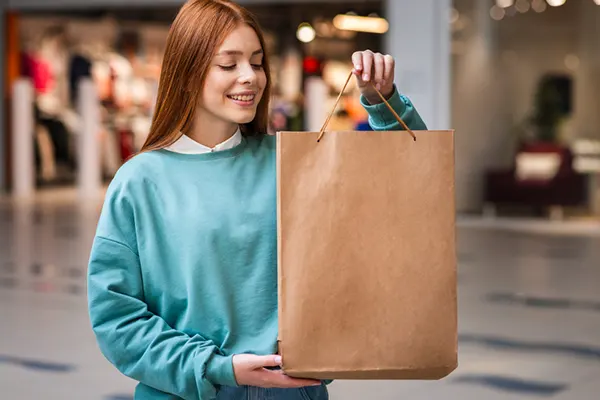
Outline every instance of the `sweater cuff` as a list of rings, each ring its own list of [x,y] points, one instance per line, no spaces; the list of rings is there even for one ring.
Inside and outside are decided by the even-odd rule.
[[[380,127],[381,126],[386,126],[397,122],[397,120],[387,107],[384,102],[373,105],[368,102],[364,96],[360,96],[360,103],[367,112],[369,116],[369,121],[372,126]],[[394,85],[394,89],[392,95],[387,101],[391,107],[395,110],[398,115],[403,115],[406,108],[406,104],[402,97],[399,93],[395,84]]]
[[[217,385],[234,387],[238,386],[235,377],[233,366],[233,356],[223,356],[215,353],[208,362],[206,369],[206,378],[212,383]]]

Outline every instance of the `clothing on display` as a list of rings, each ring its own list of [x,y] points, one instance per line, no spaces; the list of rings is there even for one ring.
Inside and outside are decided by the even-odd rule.
[[[54,148],[53,153],[56,163],[71,167],[74,167],[74,162],[70,148],[70,133],[64,123],[59,119],[53,116],[46,115],[40,112],[39,108],[36,107],[36,117],[37,125],[43,126],[47,131]]]
[[[21,53],[21,75],[30,78],[33,84],[34,89],[37,94],[46,93],[50,90],[54,83],[50,64],[41,58],[33,54],[27,53]]]
[[[56,165],[54,153],[54,147],[47,129],[43,125],[38,125],[36,129],[36,134],[34,144],[36,168],[42,181],[47,182],[56,178]]]
[[[71,58],[69,68],[69,84],[70,100],[72,105],[74,106],[77,104],[78,92],[78,85],[81,79],[86,78],[92,78],[92,62],[87,58],[82,55],[78,54],[74,54]]]

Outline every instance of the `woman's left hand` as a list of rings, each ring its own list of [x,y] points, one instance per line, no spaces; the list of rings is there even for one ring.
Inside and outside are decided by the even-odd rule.
[[[366,50],[353,53],[352,60],[354,66],[353,73],[356,76],[359,89],[361,93],[370,104],[382,103],[381,99],[371,85],[371,82],[387,100],[393,94],[394,88],[394,74],[395,60],[391,55],[378,53],[374,53],[370,50]]]

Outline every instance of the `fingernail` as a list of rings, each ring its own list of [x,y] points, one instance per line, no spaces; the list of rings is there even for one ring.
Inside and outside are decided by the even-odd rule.
[[[275,356],[275,361],[277,364],[281,364],[282,362],[282,357],[280,356]]]
[[[364,74],[363,76],[363,80],[366,81],[370,80],[369,79],[369,75],[368,74]]]
[[[357,64],[356,63],[354,67],[355,69],[355,70],[359,71],[361,69],[359,65]]]

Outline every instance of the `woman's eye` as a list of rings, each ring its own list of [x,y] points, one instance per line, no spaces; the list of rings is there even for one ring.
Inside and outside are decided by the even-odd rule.
[[[236,65],[234,64],[232,65],[219,65],[219,66],[222,70],[229,71],[233,71],[236,67]],[[260,70],[263,69],[263,65],[261,64],[251,64],[251,67],[256,70]]]

